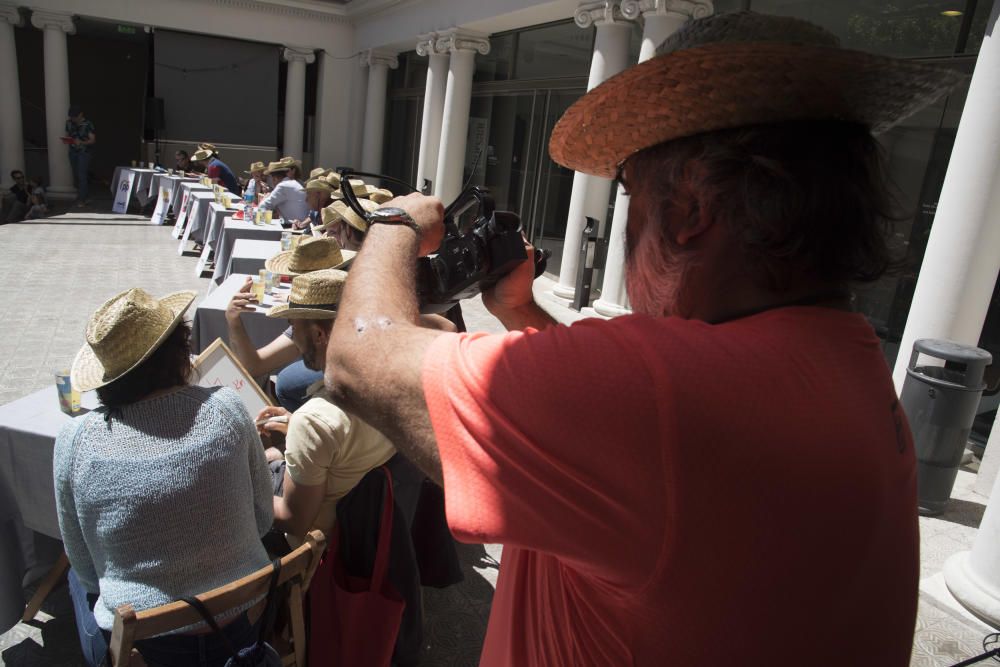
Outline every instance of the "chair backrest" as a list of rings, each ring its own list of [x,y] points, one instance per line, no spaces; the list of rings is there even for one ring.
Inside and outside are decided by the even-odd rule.
[[[204,622],[201,616],[191,605],[179,600],[156,607],[136,612],[130,603],[121,605],[115,610],[110,649],[112,667],[128,666],[133,642]],[[301,623],[302,599],[326,546],[325,536],[318,529],[309,532],[303,544],[282,558],[278,586],[291,581],[288,591],[288,602],[291,612],[294,650],[297,658],[295,664],[304,664],[304,658],[298,658],[300,652],[304,656],[305,638]],[[273,569],[270,565],[233,582],[196,596],[214,617],[267,595]]]

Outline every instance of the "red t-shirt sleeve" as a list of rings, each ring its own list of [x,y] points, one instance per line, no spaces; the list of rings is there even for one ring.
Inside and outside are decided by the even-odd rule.
[[[666,488],[652,380],[626,334],[604,322],[587,322],[568,327],[559,326],[500,335],[464,334],[438,337],[426,354],[423,369],[423,388],[442,459],[448,523],[458,539],[471,542],[497,542],[552,554],[589,573],[616,579],[619,584],[640,584],[656,563],[666,526]],[[644,523],[653,518],[663,525],[652,527]]]
[[[206,174],[207,176],[213,179],[220,179],[222,172],[221,167],[217,165],[210,165],[207,167]]]

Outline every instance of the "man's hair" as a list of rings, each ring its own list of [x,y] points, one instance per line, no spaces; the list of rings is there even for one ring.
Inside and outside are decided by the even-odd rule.
[[[100,401],[104,406],[113,409],[120,408],[138,401],[156,391],[186,384],[192,371],[190,359],[190,343],[191,327],[182,321],[149,357],[129,372],[107,385],[96,390]]]
[[[24,175],[23,171],[18,169],[17,169],[10,171],[10,176],[13,180],[14,177],[15,179],[18,174]]]
[[[804,276],[828,282],[874,281],[895,263],[888,246],[888,236],[895,219],[895,203],[885,178],[880,147],[864,125],[840,121],[799,121],[715,131],[670,141],[639,152],[628,160],[628,186],[649,192],[660,221],[679,215],[693,222],[703,213],[726,226],[747,257],[751,278],[761,287],[782,291]],[[674,244],[669,233],[661,235],[670,252],[681,256],[688,248]],[[629,256],[636,250],[630,240]]]
[[[178,150],[175,152],[175,156],[179,155],[183,157],[184,158],[188,158],[189,154],[184,150]]]

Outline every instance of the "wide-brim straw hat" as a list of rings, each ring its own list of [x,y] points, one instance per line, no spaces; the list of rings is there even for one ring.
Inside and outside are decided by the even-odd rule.
[[[243,173],[252,174],[259,171],[263,172],[266,168],[265,164],[261,161],[256,162],[252,162],[250,166],[248,171]]]
[[[315,271],[340,267],[355,256],[356,252],[342,249],[336,239],[328,237],[319,238],[305,238],[293,249],[281,252],[266,260],[265,269],[273,273],[284,275],[296,276]]]
[[[191,161],[201,161],[210,159],[215,153],[214,151],[206,148],[199,148],[191,157]]]
[[[267,316],[272,318],[301,319],[335,319],[348,273],[340,270],[328,269],[313,272],[295,277],[292,282],[292,286],[287,303],[276,305],[269,310]]]
[[[146,360],[174,330],[197,295],[195,291],[176,292],[157,299],[140,288],[134,288],[119,294],[105,302],[92,316],[86,328],[86,343],[76,355],[71,371],[71,382],[78,391],[87,391],[107,385],[123,376]]]
[[[317,179],[323,177],[324,177],[330,173],[330,170],[323,167],[316,167],[310,171],[309,176],[309,180]]]
[[[297,160],[291,157],[286,156],[277,161],[269,163],[268,167],[264,174],[268,174],[279,171],[285,171],[290,170],[293,166],[301,169],[302,164],[300,160]]]
[[[383,204],[394,198],[393,193],[386,189],[380,188],[374,190],[368,194],[367,198],[379,205]]]
[[[335,188],[326,180],[321,178],[317,178],[308,181],[305,186],[305,191],[320,191],[328,193],[332,193]]]
[[[618,166],[636,152],[673,139],[730,128],[802,120],[840,120],[862,123],[877,135],[947,93],[967,77],[957,72],[917,63],[840,48],[838,38],[824,29],[799,19],[738,11],[690,21],[658,47],[656,56],[605,81],[575,102],[560,119],[550,137],[549,150],[554,162],[577,171],[608,178],[615,177]]]
[[[326,230],[335,223],[342,220],[352,227],[362,232],[366,232],[368,227],[367,221],[359,216],[342,200],[337,200],[323,209],[321,213],[323,224],[319,229]],[[371,213],[379,208],[380,205],[368,199],[359,199],[358,202],[365,211]]]

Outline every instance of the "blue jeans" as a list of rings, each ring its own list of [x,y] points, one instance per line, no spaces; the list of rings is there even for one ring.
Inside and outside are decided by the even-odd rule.
[[[303,405],[306,401],[306,391],[310,385],[323,378],[323,373],[319,371],[313,371],[306,368],[301,359],[285,367],[278,375],[275,384],[275,393],[280,405],[293,412]]]
[[[134,646],[141,654],[149,667],[220,667],[232,656],[224,641],[212,632],[197,635],[175,634],[137,641]],[[86,592],[74,571],[70,569],[68,574],[69,588],[84,660],[89,667],[98,667],[107,661],[110,632],[101,629],[97,624],[93,611],[98,596]],[[251,624],[244,612],[223,627],[222,632],[236,650],[252,645],[256,640],[258,633],[258,624]]]
[[[89,187],[88,183],[89,175],[89,167],[91,156],[89,151],[79,151],[70,149],[69,156],[76,184],[78,201],[86,201],[89,195]]]

